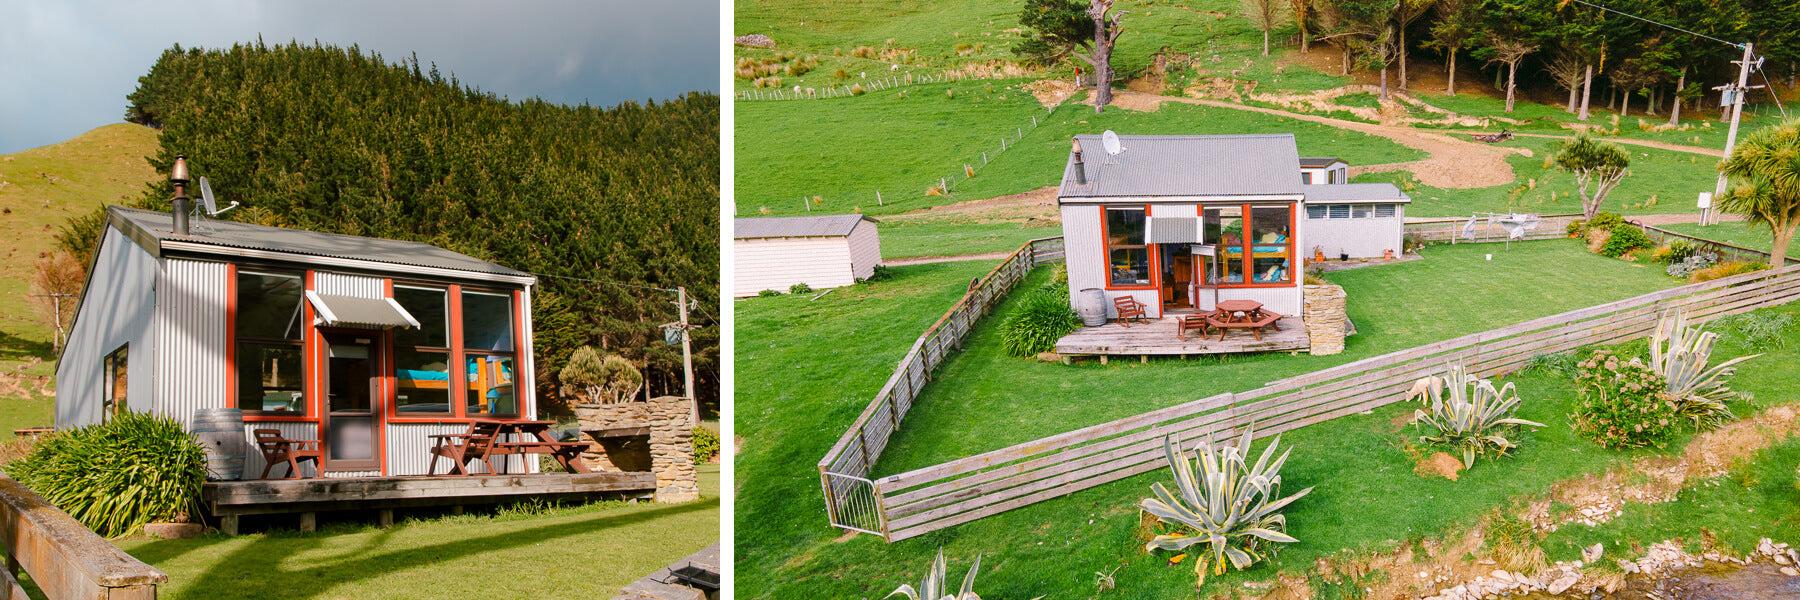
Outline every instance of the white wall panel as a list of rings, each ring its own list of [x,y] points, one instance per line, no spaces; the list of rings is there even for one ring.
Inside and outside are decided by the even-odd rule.
[[[155,412],[173,417],[186,425],[190,424],[195,410],[203,408],[226,408],[228,373],[226,361],[226,334],[228,295],[227,267],[224,263],[165,259],[156,291],[155,336],[159,343],[154,355],[158,376]]]
[[[155,257],[114,228],[108,227],[94,261],[92,279],[87,283],[74,326],[69,333],[56,373],[57,394],[54,425],[59,429],[99,423],[104,399],[104,358],[120,346],[127,344],[127,404],[135,411],[149,410],[156,396],[156,341],[153,326],[158,265]]]
[[[773,289],[785,293],[795,283],[805,283],[816,290],[853,284],[850,249],[846,237],[807,237],[801,238],[734,239],[734,297],[754,296],[763,290]]]
[[[859,222],[853,229],[847,240],[851,261],[850,268],[853,279],[867,278],[874,273],[874,267],[882,262],[876,223],[864,220]]]

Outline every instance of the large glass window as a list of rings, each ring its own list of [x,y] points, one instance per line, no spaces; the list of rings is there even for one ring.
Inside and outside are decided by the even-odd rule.
[[[463,371],[466,415],[472,417],[506,416],[519,414],[514,353],[514,315],[511,294],[465,291],[461,295],[461,323],[465,367]]]
[[[1208,274],[1208,281],[1215,284],[1243,283],[1243,222],[1241,205],[1221,207],[1205,207],[1202,212],[1204,243],[1215,246],[1216,250]]]
[[[393,331],[394,349],[394,375],[396,384],[395,411],[403,416],[447,415],[452,412],[451,355],[449,336],[448,290],[441,288],[395,285],[394,299],[421,324],[419,328],[398,328]]]
[[[247,411],[302,415],[306,413],[302,384],[302,297],[305,285],[299,275],[291,274],[239,271],[236,276],[235,330],[235,386],[238,408]]]
[[[1149,286],[1151,282],[1149,248],[1145,241],[1146,216],[1147,210],[1143,208],[1107,208],[1105,211],[1108,261],[1110,266],[1110,285],[1116,287]]]
[[[1290,242],[1291,208],[1286,206],[1274,207],[1255,207],[1251,209],[1252,240],[1250,240],[1253,281],[1259,283],[1287,282],[1291,280]]]
[[[1239,205],[1202,207],[1203,241],[1215,247],[1214,257],[1207,263],[1207,281],[1219,285],[1292,282],[1293,278],[1292,247],[1293,206],[1263,206],[1253,207]]]
[[[448,348],[448,298],[446,290],[442,289],[396,285],[394,289],[394,299],[421,324],[419,328],[399,328],[394,330],[394,341],[397,346],[418,346]]]

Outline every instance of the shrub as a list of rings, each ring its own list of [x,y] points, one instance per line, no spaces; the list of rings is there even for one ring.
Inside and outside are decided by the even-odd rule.
[[[1718,334],[1704,331],[1702,326],[1689,327],[1682,313],[1677,312],[1660,320],[1650,343],[1651,368],[1662,377],[1666,385],[1665,392],[1675,400],[1678,412],[1683,416],[1692,419],[1697,427],[1715,427],[1735,417],[1724,402],[1739,396],[1726,385],[1736,371],[1735,364],[1760,356],[1756,354],[1735,358],[1707,368]]]
[[[772,289],[766,289],[759,292],[758,295],[760,297],[774,297],[782,295],[780,291]]]
[[[1647,237],[1641,229],[1630,225],[1621,225],[1610,228],[1611,234],[1601,248],[1600,253],[1607,256],[1617,258],[1635,249],[1653,247],[1655,243]]]
[[[706,427],[694,427],[691,432],[694,461],[699,462],[708,462],[718,455],[721,447],[721,441],[718,433]]]
[[[1709,267],[1696,270],[1690,274],[1690,283],[1698,283],[1746,273],[1770,269],[1769,265],[1765,263],[1733,262],[1723,262]]]
[[[583,346],[572,353],[567,364],[559,373],[564,395],[578,397],[589,403],[612,404],[630,402],[641,388],[644,380],[642,373],[627,358],[614,354],[602,355],[591,346]]]
[[[1081,324],[1080,317],[1071,309],[1066,295],[1050,288],[1035,290],[1023,298],[1019,307],[1004,320],[1000,327],[1003,345],[1009,354],[1016,357],[1028,357],[1054,349],[1056,340],[1079,328]]]
[[[808,284],[802,282],[791,285],[788,291],[791,294],[805,294],[814,291]]]
[[[1533,355],[1522,369],[1525,373],[1537,372],[1555,375],[1572,379],[1577,375],[1579,361],[1574,351],[1566,351],[1564,352],[1537,354]]]
[[[947,567],[940,547],[932,566],[922,580],[918,589],[904,583],[887,596],[902,595],[912,600],[980,600],[972,591],[973,582],[980,566],[980,557],[978,556],[966,575],[959,591],[955,594],[946,593]]]
[[[1717,254],[1709,252],[1696,252],[1673,262],[1664,270],[1669,276],[1684,279],[1688,278],[1696,271],[1709,267],[1717,261]]]
[[[1601,350],[1580,364],[1581,372],[1577,380],[1581,393],[1581,398],[1571,416],[1572,427],[1581,435],[1604,447],[1613,448],[1627,448],[1651,446],[1664,447],[1677,431],[1681,420],[1675,400],[1664,393],[1665,382],[1654,370],[1635,359],[1625,362],[1609,351]]]
[[[113,416],[108,422],[57,433],[42,440],[30,454],[7,465],[6,473],[101,536],[120,537],[154,520],[183,520],[195,510],[206,474],[206,454],[177,421],[169,417],[126,412]]]
[[[1172,435],[1165,438],[1165,456],[1173,474],[1179,495],[1171,493],[1160,481],[1151,486],[1157,497],[1139,501],[1138,506],[1175,531],[1155,536],[1145,547],[1146,551],[1160,550],[1177,551],[1192,559],[1198,582],[1203,584],[1209,568],[1215,576],[1225,574],[1228,562],[1241,571],[1277,549],[1274,543],[1294,543],[1299,540],[1285,534],[1286,518],[1277,511],[1313,491],[1311,487],[1279,500],[1281,479],[1279,472],[1289,453],[1270,461],[1281,440],[1278,435],[1265,449],[1253,467],[1245,462],[1253,439],[1253,428],[1247,427],[1236,445],[1215,449],[1209,438],[1194,447],[1195,459],[1192,463],[1178,448]],[[1202,544],[1207,550],[1189,549]]]
[[[1512,382],[1496,390],[1492,381],[1469,375],[1462,365],[1450,365],[1445,376],[1429,376],[1418,380],[1406,400],[1418,398],[1426,405],[1426,409],[1416,409],[1412,421],[1417,430],[1420,424],[1432,426],[1438,433],[1434,436],[1421,434],[1420,440],[1427,444],[1450,447],[1461,451],[1463,465],[1472,468],[1476,455],[1486,455],[1491,449],[1497,457],[1504,457],[1508,450],[1517,446],[1505,436],[1515,433],[1518,425],[1545,426],[1539,423],[1514,417],[1520,401]]]
[[[1796,322],[1794,314],[1764,311],[1757,311],[1730,316],[1714,321],[1713,325],[1724,331],[1730,331],[1741,337],[1741,342],[1745,349],[1754,352],[1761,352],[1785,347],[1785,341],[1782,334],[1791,329]]]
[[[892,268],[885,265],[875,265],[870,276],[864,279],[865,282],[876,282],[890,280],[894,277]]]

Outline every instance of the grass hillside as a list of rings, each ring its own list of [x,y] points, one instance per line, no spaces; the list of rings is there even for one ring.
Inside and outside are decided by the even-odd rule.
[[[23,369],[23,374],[33,378],[54,375],[53,330],[47,309],[30,297],[35,263],[55,250],[54,235],[71,217],[89,212],[101,204],[117,204],[141,194],[145,183],[158,176],[144,159],[158,150],[157,131],[142,125],[120,123],[100,127],[65,142],[0,156],[0,255],[5,257],[0,263],[0,371],[10,375],[34,360],[43,361]],[[34,390],[43,389],[37,380],[0,381],[0,437],[17,427],[50,423],[50,397],[20,391],[14,382]]]

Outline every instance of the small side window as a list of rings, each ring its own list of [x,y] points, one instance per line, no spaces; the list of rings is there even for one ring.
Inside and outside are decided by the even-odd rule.
[[[128,378],[128,351],[129,343],[121,346],[105,357],[103,367],[103,390],[102,422],[109,421],[111,416],[128,410],[127,400]]]

